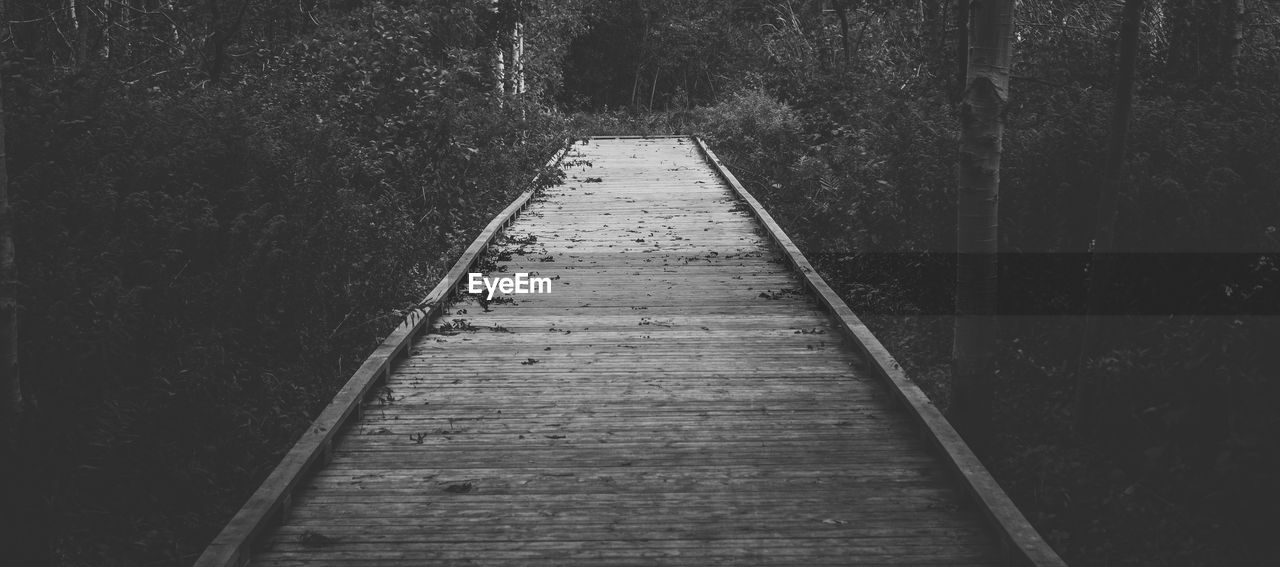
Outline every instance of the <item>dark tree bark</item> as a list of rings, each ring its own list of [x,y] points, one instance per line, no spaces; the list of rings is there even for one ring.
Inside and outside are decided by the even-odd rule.
[[[87,68],[89,56],[89,13],[84,7],[84,0],[72,0],[69,10],[74,29],[75,44],[73,53],[74,67],[81,70]]]
[[[956,316],[954,331],[951,420],[975,451],[982,452],[989,443],[991,416],[991,383],[995,370],[998,228],[998,192],[1005,108],[1008,102],[1015,0],[973,0],[971,4],[970,46],[964,95],[961,107],[961,136],[959,157]]]
[[[1096,386],[1089,379],[1084,362],[1096,355],[1106,340],[1105,329],[1100,323],[1114,268],[1115,235],[1117,222],[1119,196],[1124,183],[1124,166],[1129,124],[1132,112],[1132,97],[1140,35],[1140,29],[1144,0],[1126,0],[1123,9],[1115,88],[1115,100],[1107,149],[1104,176],[1097,207],[1097,217],[1090,267],[1086,318],[1077,375],[1076,404],[1076,424],[1078,428],[1087,428]]]
[[[1226,27],[1223,70],[1230,80],[1235,80],[1239,74],[1239,60],[1241,55],[1244,36],[1245,6],[1244,0],[1226,0],[1225,7],[1228,11],[1225,17]]]
[[[36,468],[28,459],[32,453],[23,437],[28,402],[24,397],[20,379],[17,340],[18,324],[17,285],[15,269],[15,249],[13,239],[13,216],[8,196],[7,154],[3,99],[3,81],[0,79],[0,519],[7,527],[0,531],[0,549],[4,549],[5,559],[16,565],[46,565],[50,558],[45,557],[44,517],[41,509],[43,493],[34,472]],[[5,15],[4,5],[0,3],[0,16]]]
[[[951,91],[951,101],[958,103],[964,95],[967,80],[969,49],[969,42],[970,0],[956,0],[955,14],[956,22],[956,54],[957,72],[955,86]]]
[[[931,75],[939,80],[944,93],[950,93],[949,60],[947,49],[948,41],[946,36],[945,5],[943,0],[925,0],[922,5],[923,15],[923,37],[921,43],[921,56],[930,71]]]
[[[15,261],[15,249],[13,239],[13,217],[8,196],[7,155],[5,141],[3,98],[3,83],[0,81],[0,377],[0,393],[0,416],[3,420],[3,433],[6,445],[16,446],[18,425],[23,414],[24,404],[19,373],[17,343],[17,313]]]
[[[250,0],[242,0],[239,9],[231,22],[224,21],[220,0],[208,0],[207,4],[210,14],[210,32],[208,52],[205,64],[206,75],[211,83],[217,83],[225,72],[227,61],[227,49],[238,33],[242,25]]]
[[[1167,73],[1171,78],[1192,83],[1210,83],[1230,77],[1231,72],[1231,58],[1234,52],[1232,39],[1235,35],[1238,0],[1166,0],[1164,6],[1168,45],[1166,57]]]
[[[840,25],[841,32],[842,48],[844,62],[847,64],[851,57],[848,19],[843,0],[833,0],[833,5],[837,13]]]

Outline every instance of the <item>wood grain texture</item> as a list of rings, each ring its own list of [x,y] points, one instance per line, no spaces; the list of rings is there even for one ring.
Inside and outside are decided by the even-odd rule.
[[[1017,565],[1066,566],[1064,562],[1025,518],[959,435],[923,392],[907,379],[904,371],[872,333],[825,282],[800,251],[755,198],[745,189],[701,139],[695,139],[704,157],[749,207],[753,214],[766,228],[775,244],[785,252],[789,261],[804,279],[805,284],[834,316],[845,334],[864,356],[870,360],[876,375],[884,381],[941,454],[949,467],[959,478],[963,487],[999,537],[1006,562]]]
[[[477,264],[488,276],[530,273],[553,278],[550,294],[509,295],[492,302],[462,293],[441,309],[354,422],[336,437],[328,464],[300,482],[287,520],[264,536],[251,562],[260,565],[986,565],[1001,564],[1000,542],[949,468],[882,380],[879,360],[841,333],[848,325],[813,291],[751,209],[703,158],[697,141],[683,137],[594,139],[574,146],[565,158],[566,182],[534,197]]]
[[[440,315],[450,294],[497,235],[534,196],[532,187],[520,195],[486,226],[438,285],[418,305],[418,311],[405,318],[364,362],[236,514],[206,548],[194,565],[201,567],[239,566],[247,563],[252,547],[273,522],[287,515],[299,483],[315,467],[325,464],[331,458],[334,440],[353,417],[376,383],[387,376],[395,361],[406,354],[413,341],[432,319]],[[548,168],[560,163],[569,148],[567,139],[565,146],[548,161]],[[529,185],[534,187],[539,179],[536,175]]]

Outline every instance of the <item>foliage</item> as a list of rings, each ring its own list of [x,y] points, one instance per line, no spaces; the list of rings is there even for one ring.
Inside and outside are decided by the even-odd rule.
[[[1120,274],[1105,356],[1084,363],[1105,385],[1096,433],[1073,431],[1076,347],[1080,313],[1085,269],[1111,106],[1110,67],[1116,21],[1111,3],[1038,2],[1021,13],[1018,66],[1002,168],[1001,239],[1006,274],[1022,278],[1001,291],[1005,320],[995,417],[1002,430],[988,464],[1068,561],[1089,563],[1262,563],[1272,552],[1256,525],[1276,500],[1274,467],[1280,448],[1262,439],[1280,439],[1280,425],[1266,408],[1280,402],[1274,379],[1280,365],[1264,346],[1280,338],[1280,331],[1263,315],[1272,309],[1245,296],[1274,298],[1280,277],[1275,267],[1279,127],[1275,78],[1261,78],[1271,52],[1266,41],[1251,41],[1270,28],[1248,28],[1237,80],[1206,86],[1204,74],[1184,75],[1167,53],[1168,30],[1161,10],[1150,11],[1144,33],[1143,78],[1137,91],[1117,246],[1134,255]],[[828,65],[817,37],[832,36],[835,24],[797,14],[738,37],[753,54],[737,88],[690,112],[667,112],[666,119],[702,134],[802,247],[818,267],[943,408],[948,398],[950,279],[954,203],[955,118],[943,97],[945,80],[911,55],[911,43],[893,39],[893,30],[910,27],[891,13],[866,5],[850,15],[877,23],[846,65]],[[1176,318],[1140,317],[1152,296],[1160,295]],[[1270,13],[1253,3],[1252,22]],[[778,14],[795,8],[766,2]],[[1245,269],[1221,269],[1237,259]]]
[[[189,563],[403,308],[415,301],[474,232],[519,189],[565,134],[702,134],[942,408],[947,400],[955,216],[954,3],[948,1],[896,2],[524,0],[493,14],[489,0],[260,3],[235,0],[147,3],[83,0],[74,14],[60,3],[14,0],[3,68],[21,281],[23,375],[39,403],[26,447],[50,510],[29,523],[46,529],[58,564]],[[1276,503],[1275,343],[1280,332],[1268,318],[1244,316],[1277,288],[1277,231],[1280,125],[1276,2],[1246,0],[1243,20],[1215,10],[1228,2],[1151,0],[1144,27],[1117,247],[1182,264],[1200,261],[1186,253],[1245,253],[1249,270],[1219,270],[1173,279],[1178,317],[1116,316],[1106,354],[1082,364],[1105,384],[1098,433],[1073,431],[1075,346],[1078,308],[1085,267],[1069,255],[1088,252],[1110,111],[1117,5],[1107,0],[1020,1],[1017,58],[1002,172],[1001,248],[1005,253],[1004,325],[995,419],[1004,428],[987,463],[1044,534],[1074,563],[1262,563],[1269,551],[1257,517]],[[499,101],[492,86],[494,43],[516,4],[524,8],[529,96]],[[1161,282],[1148,270],[1120,272],[1116,312],[1129,315]],[[1241,43],[1223,40],[1240,23]]]
[[[332,12],[328,24],[263,61],[264,68],[217,89],[175,80],[153,85],[120,85],[112,68],[73,72],[27,64],[21,85],[6,93],[16,150],[12,156],[22,280],[24,380],[39,403],[28,440],[50,508],[45,519],[55,562],[70,565],[189,563],[346,378],[371,345],[422,295],[472,235],[514,196],[567,134],[563,117],[532,100],[510,100],[500,106],[485,81],[486,14],[477,3],[374,2],[349,12]]]

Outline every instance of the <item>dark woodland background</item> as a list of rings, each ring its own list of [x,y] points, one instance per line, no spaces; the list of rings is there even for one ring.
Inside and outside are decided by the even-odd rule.
[[[567,136],[694,132],[706,138],[941,407],[949,400],[961,19],[954,0],[709,1],[559,0],[491,1],[5,0],[1,66],[18,297],[18,361],[26,406],[4,459],[6,556],[21,565],[189,565],[385,332],[432,286],[488,219],[508,203]],[[1080,358],[1087,268],[1114,102],[1121,3],[1114,0],[1024,0],[1018,3],[1014,67],[1000,191],[1001,330],[987,466],[1055,549],[1076,565],[1266,565],[1280,557],[1274,514],[1280,504],[1280,102],[1280,3],[1273,0],[1148,0],[1143,15],[1115,245],[1120,256],[1094,354]],[[502,94],[494,87],[494,55],[513,19],[524,22],[526,93]],[[1092,396],[1077,397],[1077,384],[1092,384]]]

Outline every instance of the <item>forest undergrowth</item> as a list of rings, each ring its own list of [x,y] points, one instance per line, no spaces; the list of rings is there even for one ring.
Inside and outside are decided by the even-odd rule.
[[[2,64],[10,189],[17,221],[21,370],[31,407],[22,429],[26,522],[5,536],[24,543],[31,565],[189,565],[369,351],[492,216],[514,197],[565,138],[594,134],[693,134],[702,135],[939,406],[948,407],[953,317],[957,141],[955,3],[929,0],[910,10],[889,2],[563,0],[493,3],[484,0],[258,3],[219,0],[121,16],[120,2],[82,1],[74,13],[25,0],[13,2]],[[1144,23],[1117,236],[1121,258],[1097,356],[1080,358],[1087,269],[1112,106],[1117,6],[1108,0],[1019,2],[1015,70],[1007,115],[1000,189],[1001,329],[994,419],[999,433],[983,460],[1037,528],[1069,562],[1079,565],[1252,565],[1280,558],[1267,516],[1280,505],[1280,312],[1280,44],[1275,3],[1247,0],[1234,20],[1209,0],[1151,0]],[[518,18],[528,34],[519,82],[513,69],[495,85],[496,47]],[[1096,401],[1082,406],[1075,393],[1082,379],[1098,385]]]
[[[1072,563],[1090,565],[1236,565],[1264,563],[1279,551],[1259,527],[1280,498],[1274,470],[1280,462],[1278,389],[1280,324],[1274,309],[1280,278],[1271,218],[1254,213],[1280,207],[1275,175],[1280,174],[1280,107],[1261,90],[1237,89],[1154,96],[1136,112],[1129,196],[1122,214],[1124,261],[1135,265],[1120,275],[1105,322],[1102,355],[1080,361],[1092,195],[1100,183],[1095,141],[1107,115],[1108,101],[1086,92],[1072,98],[1032,86],[1018,91],[1021,102],[1011,113],[1002,181],[1000,339],[994,401],[996,438],[983,460],[1049,542]],[[954,117],[943,100],[896,100],[892,90],[845,92],[817,85],[825,105],[798,97],[789,105],[755,89],[700,111],[694,126],[774,215],[834,287],[945,412],[949,398],[952,335],[954,176]],[[1081,373],[1102,387],[1082,426],[1075,390]]]

